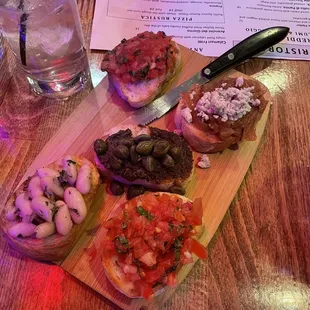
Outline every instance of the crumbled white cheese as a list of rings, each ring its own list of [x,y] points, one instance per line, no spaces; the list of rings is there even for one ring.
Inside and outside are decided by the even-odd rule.
[[[235,87],[242,87],[244,83],[244,80],[242,76],[238,77],[236,80]]]
[[[192,112],[190,108],[187,107],[181,110],[181,116],[185,119],[187,123],[192,123],[192,116],[191,112]]]
[[[194,91],[192,91],[189,96],[191,100],[193,100],[195,95],[196,95],[196,92]]]
[[[202,121],[208,121],[211,114],[215,118],[220,118],[224,122],[230,120],[235,121],[243,117],[247,113],[251,111],[252,106],[257,106],[261,103],[259,99],[254,99],[253,96],[254,86],[243,88],[229,87],[225,89],[223,87],[217,88],[211,92],[205,92],[199,100],[196,105],[195,110],[197,111],[197,115],[201,117]],[[241,76],[239,81],[236,80],[236,85],[243,85],[243,79]]]
[[[198,167],[204,169],[206,169],[212,166],[211,165],[209,158],[206,154],[203,154],[199,160],[197,164]]]

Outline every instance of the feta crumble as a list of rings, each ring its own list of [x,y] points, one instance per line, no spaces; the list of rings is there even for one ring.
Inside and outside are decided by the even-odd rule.
[[[244,80],[242,76],[241,76],[237,78],[236,79],[235,87],[242,87],[244,83]]]
[[[211,166],[210,160],[208,156],[205,154],[203,154],[199,160],[197,164],[198,167],[204,169],[210,168]]]
[[[234,121],[238,120],[252,110],[252,106],[260,106],[260,99],[253,99],[253,92],[255,88],[254,86],[250,87],[240,88],[233,87],[229,87],[225,89],[223,87],[225,83],[223,83],[221,87],[217,88],[213,91],[209,92],[205,92],[201,98],[197,102],[195,109],[197,111],[197,115],[205,122],[209,120],[211,115],[216,119],[220,118],[221,122],[225,122],[229,120]],[[236,78],[236,86],[240,87],[245,83],[242,77]]]
[[[185,119],[187,123],[192,123],[192,116],[191,112],[192,112],[190,108],[187,107],[181,110],[181,116]]]

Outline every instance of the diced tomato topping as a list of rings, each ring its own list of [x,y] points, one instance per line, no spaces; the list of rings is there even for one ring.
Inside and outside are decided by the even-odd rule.
[[[158,267],[157,269],[149,271],[145,271],[145,280],[149,283],[153,283],[155,282],[162,277],[165,273],[165,269],[161,267]]]
[[[149,193],[144,195],[136,197],[125,204],[123,211],[116,217],[104,223],[104,227],[108,229],[103,244],[104,257],[117,257],[117,263],[123,271],[127,279],[133,282],[144,298],[151,298],[154,294],[152,286],[159,284],[163,284],[175,286],[177,282],[175,272],[183,265],[193,262],[193,253],[200,258],[207,258],[207,250],[196,239],[192,238],[196,233],[195,226],[202,221],[202,207],[201,200],[195,200],[194,203],[188,202],[184,202],[179,196],[164,194]]]
[[[140,289],[140,293],[142,297],[148,300],[152,299],[153,295],[154,297],[154,292],[151,285],[147,283],[147,282],[143,280],[140,280],[136,282],[138,286]]]
[[[175,275],[176,274],[172,272],[168,274],[167,286],[168,285],[170,287],[175,287],[177,284],[177,280]]]
[[[200,243],[195,239],[191,239],[193,240],[192,242],[191,251],[198,257],[202,259],[207,259],[208,256],[206,248]]]

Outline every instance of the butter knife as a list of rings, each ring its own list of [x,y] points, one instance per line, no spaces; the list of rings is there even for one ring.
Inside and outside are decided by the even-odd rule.
[[[283,40],[289,32],[289,28],[285,27],[271,27],[256,33],[248,37],[220,56],[182,84],[169,91],[146,106],[134,112],[134,114],[125,120],[122,124],[128,123],[146,125],[161,117],[174,107],[177,104],[181,94],[188,91],[192,85],[197,84],[201,85],[207,83],[220,74],[240,64],[250,58],[262,52]]]

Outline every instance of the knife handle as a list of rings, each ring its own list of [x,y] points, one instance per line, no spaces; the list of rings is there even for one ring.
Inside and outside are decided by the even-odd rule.
[[[290,29],[287,27],[272,27],[263,30],[252,35],[248,37],[220,56],[204,68],[202,70],[202,75],[208,79],[211,79],[223,72],[231,68],[240,64],[246,60],[264,51],[270,47],[278,43],[284,39],[288,34]]]

